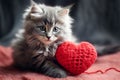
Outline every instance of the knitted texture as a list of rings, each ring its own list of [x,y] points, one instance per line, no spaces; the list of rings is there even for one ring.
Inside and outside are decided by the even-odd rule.
[[[97,57],[97,53],[93,45],[87,42],[82,42],[78,45],[75,44],[71,42],[65,42],[61,44],[58,48],[56,52],[56,58],[59,64],[69,72],[74,75],[77,75],[82,73],[90,67],[95,61]]]

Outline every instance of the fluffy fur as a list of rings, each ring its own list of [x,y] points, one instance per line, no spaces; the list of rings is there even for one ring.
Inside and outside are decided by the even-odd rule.
[[[27,69],[34,70],[36,71],[52,77],[66,77],[67,75],[66,71],[60,66],[59,65],[56,60],[54,55],[59,44],[65,41],[71,41],[75,42],[76,41],[74,36],[72,34],[71,25],[73,21],[73,20],[69,15],[69,9],[63,8],[58,6],[54,7],[43,5],[45,4],[40,4],[32,3],[32,4],[26,11],[24,15],[24,29],[23,29],[17,34],[17,38],[13,41],[14,55],[13,53],[14,62],[15,66],[19,67],[23,69]]]

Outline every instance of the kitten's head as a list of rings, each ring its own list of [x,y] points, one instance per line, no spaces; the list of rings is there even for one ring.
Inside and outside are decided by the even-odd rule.
[[[25,23],[25,34],[26,34],[33,37],[43,43],[47,45],[52,43],[59,39],[63,40],[68,39],[66,38],[70,36],[65,36],[71,34],[71,27],[72,19],[69,15],[69,9],[60,7],[58,6],[55,7],[47,6],[43,4],[38,4],[34,2],[26,11],[24,15]]]

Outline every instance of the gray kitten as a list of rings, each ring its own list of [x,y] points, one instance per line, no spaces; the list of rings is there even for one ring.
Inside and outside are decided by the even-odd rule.
[[[14,55],[13,53],[14,62],[15,66],[16,66],[22,69],[28,69],[36,71],[52,77],[60,77],[58,78],[66,77],[67,75],[66,71],[58,64],[55,58],[55,53],[58,46],[60,44],[65,41],[71,41],[76,42],[75,37],[73,37],[71,28],[71,24],[73,21],[73,20],[69,15],[69,9],[57,6],[53,7],[44,5],[45,4],[37,4],[34,2],[32,2],[32,4],[26,11],[24,15],[24,29],[23,29],[19,32],[19,36],[17,33],[17,38],[13,41]]]

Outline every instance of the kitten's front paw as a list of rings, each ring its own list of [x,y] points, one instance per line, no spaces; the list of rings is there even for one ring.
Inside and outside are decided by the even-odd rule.
[[[67,73],[65,71],[61,70],[57,69],[59,70],[54,70],[49,74],[48,75],[48,76],[56,78],[63,78],[67,77]]]

